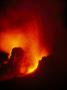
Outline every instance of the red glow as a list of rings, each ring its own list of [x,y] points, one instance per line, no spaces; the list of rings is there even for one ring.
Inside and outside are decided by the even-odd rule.
[[[6,32],[2,32],[0,37],[1,39],[1,41],[0,48],[5,51],[9,53],[10,53],[11,56],[11,50],[15,47],[22,47],[24,49],[26,57],[24,59],[20,66],[21,66],[20,69],[20,73],[27,74],[32,72],[37,68],[39,60],[42,60],[40,59],[44,56],[47,56],[48,54],[48,52],[47,52],[45,47],[40,47],[40,43],[41,43],[39,39],[40,35],[38,31],[38,28],[35,20],[35,22],[31,21],[33,22],[27,23],[27,25],[25,27],[25,31],[23,27],[20,29],[14,29],[13,31],[10,29],[9,28]]]
[[[40,60],[41,60],[43,56],[47,56],[49,53],[46,47],[46,45],[44,45],[42,39],[43,39],[42,34],[41,32],[42,28],[39,16],[37,18],[37,16],[30,13],[29,12],[29,16],[27,11],[27,13],[25,12],[24,11],[24,16],[21,12],[17,12],[19,11],[13,13],[13,11],[9,11],[8,14],[8,15],[12,15],[13,19],[11,20],[7,19],[7,16],[6,18],[2,18],[4,19],[3,23],[4,29],[5,27],[4,31],[0,32],[0,37],[1,41],[0,42],[1,42],[0,47],[0,49],[5,51],[9,53],[9,59],[11,54],[12,49],[16,47],[20,47],[23,48],[24,52],[25,52],[25,56],[24,57],[22,61],[21,59],[20,65],[18,69],[18,71],[19,69],[18,74],[26,75],[33,72],[33,71],[37,69],[39,61]],[[12,28],[12,25],[10,28],[11,23],[12,21],[12,23],[18,19],[19,19],[21,15],[22,19],[21,17],[21,24],[20,26],[16,26],[15,28],[15,24]],[[23,22],[24,17],[26,20],[26,18],[28,19],[29,17],[29,20]],[[18,20],[18,24],[20,23]],[[30,17],[31,15],[31,19]],[[9,24],[10,22],[10,26]]]

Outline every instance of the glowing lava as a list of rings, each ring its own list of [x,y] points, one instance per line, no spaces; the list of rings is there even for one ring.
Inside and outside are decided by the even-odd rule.
[[[9,10],[6,16],[6,17],[1,18],[3,19],[2,22],[2,26],[5,28],[1,31],[0,32],[0,50],[2,50],[9,53],[9,57],[10,59],[11,52],[13,48],[17,47],[21,47],[24,51],[25,52],[23,60],[20,61],[20,66],[18,68],[18,73],[24,75],[26,75],[33,72],[38,66],[39,60],[41,60],[43,56],[47,56],[48,55],[48,51],[45,45],[44,46],[42,39],[43,41],[42,33],[44,33],[40,31],[42,31],[42,28],[40,24],[42,22],[38,21],[40,20],[39,16],[35,15],[34,15],[32,11],[28,12],[24,10],[23,9],[23,14],[20,9],[20,11],[16,11],[15,9],[15,11],[11,10],[10,12]],[[11,17],[12,19],[9,18]]]
[[[32,21],[32,22],[27,23],[25,26],[20,29],[15,29],[13,30],[9,29],[5,31],[7,32],[1,32],[0,35],[1,41],[0,48],[5,51],[9,53],[10,53],[9,56],[10,56],[11,52],[11,50],[15,47],[19,47],[23,48],[25,52],[25,56],[23,60],[21,60],[20,66],[19,73],[26,75],[34,71],[38,66],[39,59],[40,61],[43,56],[47,56],[48,54],[48,53],[45,48],[41,47],[40,44],[40,39],[39,41],[40,33],[38,31],[39,28],[37,26],[36,21]]]

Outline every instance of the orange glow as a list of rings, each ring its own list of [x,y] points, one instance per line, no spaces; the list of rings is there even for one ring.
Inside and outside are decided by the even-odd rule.
[[[15,47],[20,47],[24,49],[25,53],[25,58],[24,56],[23,60],[21,60],[19,68],[19,74],[26,75],[33,72],[33,71],[37,69],[39,61],[40,60],[41,60],[43,56],[47,56],[48,54],[48,50],[47,52],[46,47],[41,46],[40,42],[41,43],[42,43],[39,37],[41,37],[40,34],[39,30],[40,28],[37,24],[37,22],[35,18],[33,18],[35,19],[30,21],[32,22],[27,22],[25,25],[18,29],[18,28],[13,29],[9,28],[4,32],[1,32],[0,35],[1,40],[0,49],[1,49],[9,53],[9,57],[10,57],[12,49]]]

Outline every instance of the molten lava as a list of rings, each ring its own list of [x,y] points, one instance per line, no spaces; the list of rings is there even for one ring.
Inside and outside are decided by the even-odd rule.
[[[41,30],[42,32],[42,28],[40,24],[41,22],[38,21],[39,16],[37,16],[27,12],[26,14],[25,10],[22,15],[22,12],[18,12],[18,11],[16,12],[10,11],[6,17],[3,17],[2,23],[1,23],[4,28],[1,32],[0,30],[0,50],[2,50],[8,53],[9,53],[9,57],[10,59],[12,49],[16,47],[21,47],[24,51],[24,56],[23,60],[20,61],[20,64],[18,68],[18,74],[26,75],[33,72],[33,71],[37,69],[39,61],[40,60],[41,60],[43,56],[47,56],[48,55],[48,51],[45,45],[43,45],[43,41],[42,41],[43,39],[42,34]],[[9,17],[12,17],[12,20],[8,17],[9,15],[13,15]],[[21,20],[20,18],[21,16]],[[17,20],[18,18],[18,22]],[[13,24],[14,22],[14,26]]]
[[[19,73],[25,74],[25,75],[30,73],[34,71],[38,66],[39,59],[40,61],[43,56],[47,56],[48,54],[48,53],[45,48],[42,47],[41,49],[40,44],[40,39],[39,41],[40,34],[39,34],[37,26],[35,26],[33,25],[37,22],[33,23],[32,22],[27,25],[26,26],[24,31],[24,28],[11,30],[10,29],[5,32],[1,32],[0,34],[2,35],[0,35],[1,41],[0,48],[5,51],[9,53],[10,53],[9,56],[10,57],[12,49],[16,47],[20,47],[24,49],[25,53],[25,57],[24,58],[21,62],[20,64],[20,68]]]

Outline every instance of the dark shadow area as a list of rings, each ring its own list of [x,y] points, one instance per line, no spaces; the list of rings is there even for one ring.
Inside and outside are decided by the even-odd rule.
[[[67,31],[67,7],[65,2],[64,14],[64,22],[65,28]]]
[[[4,52],[5,51],[0,51],[0,77],[2,74],[3,76],[5,72],[6,74],[8,60],[8,53]]]
[[[41,61],[40,60],[39,65],[36,71],[29,75],[24,77],[15,77],[11,79],[5,81],[1,81],[1,84],[0,84],[3,89],[3,86],[5,86],[5,88],[9,88],[10,90],[10,88],[15,89],[24,89],[24,90],[28,89],[32,90],[33,89],[34,90],[41,89],[45,88],[43,89],[48,89],[52,90],[55,89],[53,90],[61,89],[62,87],[62,89],[66,88],[67,78],[66,80],[67,76],[67,72],[66,68],[67,66],[64,65],[64,63],[63,65],[64,61],[63,62],[62,64],[61,62],[59,63],[55,60],[57,60],[57,57],[55,55],[51,55],[47,57],[43,57]]]
[[[12,78],[16,76],[18,72],[17,71],[17,70],[19,66],[20,60],[22,60],[24,55],[24,52],[22,48],[18,47],[19,48],[13,48],[11,54],[10,58],[8,58],[8,53],[4,52],[5,51],[0,51],[0,80],[7,80]]]

